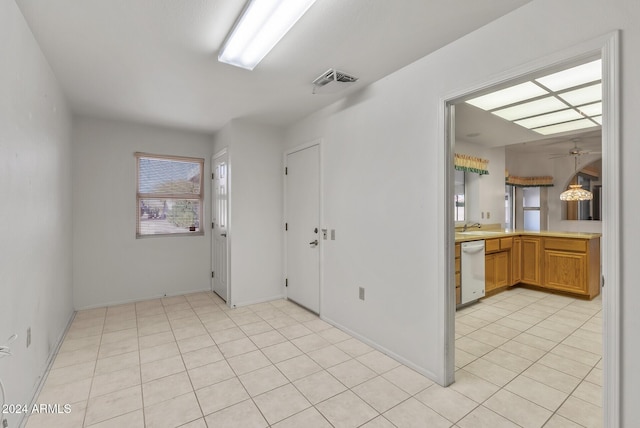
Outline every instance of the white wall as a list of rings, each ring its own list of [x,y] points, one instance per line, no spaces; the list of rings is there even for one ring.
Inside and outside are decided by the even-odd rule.
[[[636,162],[640,157],[640,145],[635,143],[640,132],[640,123],[629,118],[640,112],[639,98],[627,95],[640,92],[636,71],[640,68],[640,3],[635,0],[536,0],[513,12],[291,127],[286,138],[289,146],[319,138],[325,141],[324,185],[326,227],[336,228],[339,238],[325,246],[324,316],[386,347],[436,378],[443,377],[444,344],[441,330],[443,285],[435,278],[444,278],[445,268],[438,242],[444,222],[443,209],[434,199],[439,181],[439,106],[442,99],[528,63],[617,29],[622,29],[622,100],[623,122],[621,130],[622,157],[621,174],[623,187],[638,187]],[[623,331],[622,388],[623,422],[631,427],[640,417],[634,403],[640,402],[640,393],[632,386],[640,383],[640,371],[633,368],[640,355],[640,338],[631,327],[639,321],[640,288],[633,286],[633,258],[637,252],[633,244],[640,238],[640,223],[633,219],[640,205],[636,199],[625,199],[622,208],[622,257]],[[367,302],[357,300],[357,286],[367,286]]]
[[[0,1],[0,122],[0,237],[0,345],[4,345],[8,337],[15,333],[20,336],[10,346],[14,356],[0,358],[0,378],[5,385],[8,403],[29,403],[51,356],[73,312],[72,301],[71,228],[72,219],[70,117],[58,83],[14,1]],[[21,415],[3,413],[11,426],[17,426]],[[29,326],[32,332],[32,344],[26,348],[26,331]]]
[[[505,225],[505,209],[504,205],[505,187],[504,173],[505,169],[505,147],[491,148],[462,141],[456,141],[454,152],[482,158],[489,161],[487,168],[489,172],[488,176],[471,173],[466,174],[468,194],[465,194],[468,216],[465,222],[478,222],[482,224],[496,224]]]
[[[282,132],[277,128],[252,122],[247,120],[233,120],[222,129],[214,138],[214,153],[227,147],[229,156],[230,170],[230,217],[228,237],[230,241],[230,280],[231,284],[230,305],[239,306],[281,298],[284,294],[283,263],[283,181]]]
[[[205,158],[205,200],[203,225],[210,224],[210,173],[212,144],[210,136],[202,134],[112,120],[105,120],[75,117],[73,131],[73,264],[74,302],[76,309],[100,306],[211,289],[211,236],[209,228],[204,227],[205,236],[155,237],[136,239],[136,171],[135,152]]]

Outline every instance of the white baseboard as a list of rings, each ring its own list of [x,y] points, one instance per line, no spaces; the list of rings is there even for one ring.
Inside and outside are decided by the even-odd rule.
[[[100,308],[110,306],[114,306],[126,304],[139,302],[149,300],[157,299],[165,297],[171,297],[191,294],[205,292],[211,292],[210,287],[205,289],[200,289],[183,291],[172,293],[166,293],[137,298],[114,301],[102,303],[75,308],[76,311],[80,311],[90,309]]]
[[[410,368],[423,375],[438,384],[438,377],[434,372],[419,366],[390,350],[342,325],[324,316],[320,315],[320,318],[330,324],[354,337],[375,349],[383,353]]]
[[[43,387],[56,356],[61,346],[65,336],[71,325],[75,317],[76,312],[74,310],[71,314],[65,327],[57,339],[56,344],[51,350],[45,363],[38,381],[33,388],[29,406],[30,410],[33,407]],[[18,422],[18,427],[24,428],[26,425],[29,413],[23,413],[22,417]]]

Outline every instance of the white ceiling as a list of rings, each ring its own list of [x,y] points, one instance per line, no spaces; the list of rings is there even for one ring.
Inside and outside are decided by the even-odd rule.
[[[278,125],[289,124],[386,75],[521,6],[531,0],[318,0],[277,46],[252,72],[217,62],[217,52],[244,4],[244,0],[16,0],[59,81],[74,113],[124,119],[214,133],[233,118],[247,118]],[[330,95],[312,95],[312,81],[331,66],[361,78],[344,93]]]

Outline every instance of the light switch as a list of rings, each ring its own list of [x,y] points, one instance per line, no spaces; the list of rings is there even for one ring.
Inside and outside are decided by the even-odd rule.
[[[331,240],[335,240],[335,229],[331,229]]]

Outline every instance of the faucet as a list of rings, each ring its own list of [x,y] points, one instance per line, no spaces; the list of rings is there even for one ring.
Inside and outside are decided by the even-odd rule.
[[[480,223],[472,223],[474,224],[465,223],[465,225],[463,227],[463,232],[468,231],[466,230],[470,227],[476,227],[480,229],[481,227]]]

